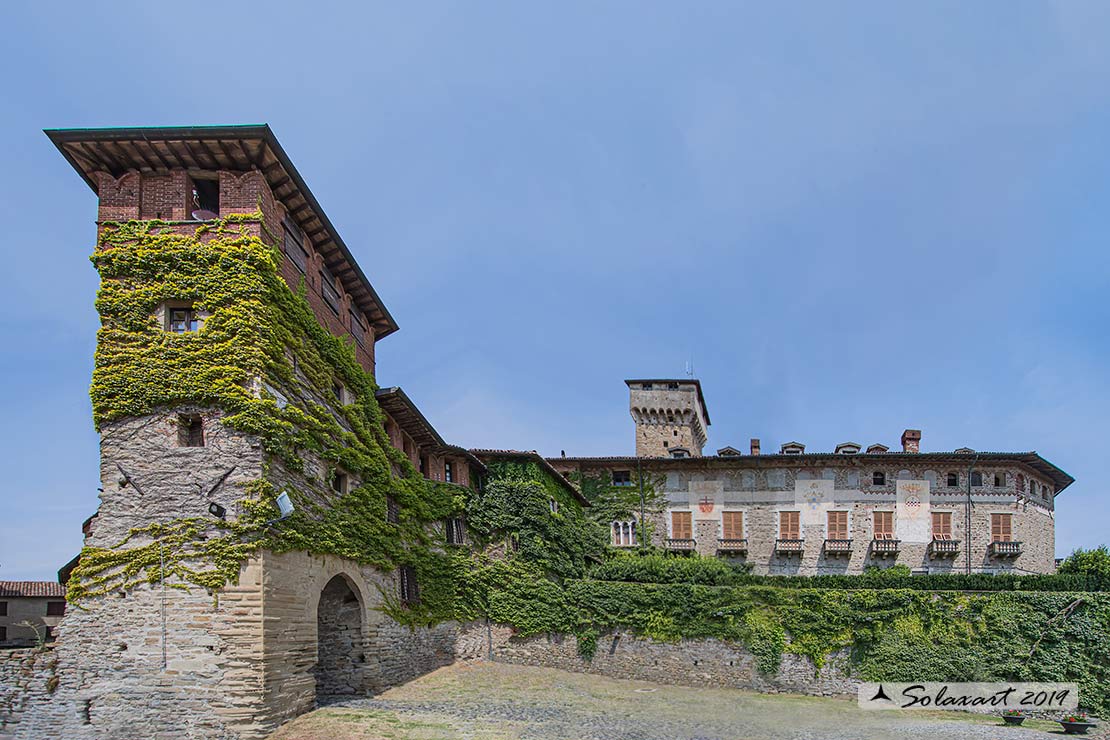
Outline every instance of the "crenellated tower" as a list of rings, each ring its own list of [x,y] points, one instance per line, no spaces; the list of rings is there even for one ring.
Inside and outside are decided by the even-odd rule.
[[[710,421],[699,380],[688,378],[684,379],[631,379],[625,381],[630,390],[630,412],[635,422],[636,455],[643,457],[700,457],[707,438],[707,431]]]

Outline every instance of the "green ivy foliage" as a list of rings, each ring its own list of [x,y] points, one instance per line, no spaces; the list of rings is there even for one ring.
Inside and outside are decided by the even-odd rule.
[[[444,549],[437,521],[462,512],[468,489],[424,480],[405,455],[390,446],[375,397],[376,384],[357,362],[352,342],[335,337],[317,322],[302,289],[294,292],[278,272],[281,256],[263,222],[264,240],[251,231],[261,213],[237,215],[189,228],[157,220],[102,224],[99,248],[91,258],[103,281],[96,301],[101,321],[90,393],[96,426],[182,404],[221,409],[223,425],[258,438],[274,464],[294,473],[303,471],[302,453],[307,450],[354,475],[361,484],[342,496],[333,495],[325,480],[287,490],[296,512],[276,526],[264,526],[277,516],[276,490],[267,474],[245,487],[235,520],[183,519],[138,528],[110,548],[86,548],[68,586],[71,602],[166,575],[175,587],[199,586],[213,590],[236,580],[244,559],[261,549],[336,555],[385,570],[411,564],[416,570],[422,601],[408,608],[386,593],[385,609],[405,624],[428,624],[454,616],[457,563]],[[206,317],[199,331],[177,334],[164,331],[155,314],[159,306],[171,301],[187,301]],[[267,391],[256,388],[262,380],[291,391],[289,402],[281,408]],[[386,521],[387,496],[399,504],[400,522]],[[351,398],[340,400],[332,389],[341,382]]]
[[[631,470],[631,485],[623,486],[612,485],[612,472],[584,473],[571,472],[567,477],[576,484],[591,505],[587,512],[587,517],[608,532],[612,522],[638,519],[642,507],[645,512],[663,510],[665,503],[664,485],[666,477],[662,474],[642,473]],[[647,543],[651,543],[654,526],[650,520],[642,521],[637,532],[637,541],[644,545],[641,550],[653,549]],[[641,489],[644,497],[641,502]]]

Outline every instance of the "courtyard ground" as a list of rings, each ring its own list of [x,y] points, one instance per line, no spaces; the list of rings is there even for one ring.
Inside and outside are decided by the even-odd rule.
[[[1002,727],[1000,719],[952,712],[863,712],[852,701],[783,695],[761,695],[736,690],[680,687],[497,663],[454,664],[375,697],[347,701],[307,714],[281,728],[270,740],[573,740],[860,740],[998,740],[1060,737],[1059,724],[1035,721],[1022,728]]]

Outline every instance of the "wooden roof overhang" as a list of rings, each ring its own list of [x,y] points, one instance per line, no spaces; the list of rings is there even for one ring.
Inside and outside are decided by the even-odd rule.
[[[261,171],[276,198],[308,237],[330,271],[341,280],[353,303],[371,319],[377,340],[387,336],[399,328],[339,234],[268,126],[268,124],[222,126],[50,129],[44,132],[95,193],[98,187],[94,172],[104,171],[118,178],[128,171],[155,172],[182,169],[196,171]]]

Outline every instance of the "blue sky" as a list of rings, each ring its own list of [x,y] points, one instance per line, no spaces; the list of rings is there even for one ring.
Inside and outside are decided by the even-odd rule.
[[[402,327],[378,346],[380,384],[402,385],[447,438],[462,445],[536,449],[546,454],[630,454],[634,447],[624,377],[680,376],[691,357],[711,409],[710,449],[762,437],[764,450],[794,438],[819,451],[846,440],[895,446],[904,427],[923,429],[923,450],[1037,450],[1079,480],[1058,498],[1057,553],[1110,540],[1104,492],[1110,413],[1110,268],[1106,202],[1110,194],[1110,3],[1018,1],[971,3],[455,3],[225,3],[188,9],[147,2],[16,4],[6,10],[0,197],[6,279],[0,298],[0,442],[6,471],[0,526],[0,580],[48,578],[81,547],[80,523],[97,508],[98,458],[87,393],[94,341],[96,276],[87,258],[94,239],[95,197],[40,132],[45,127],[269,122]]]

